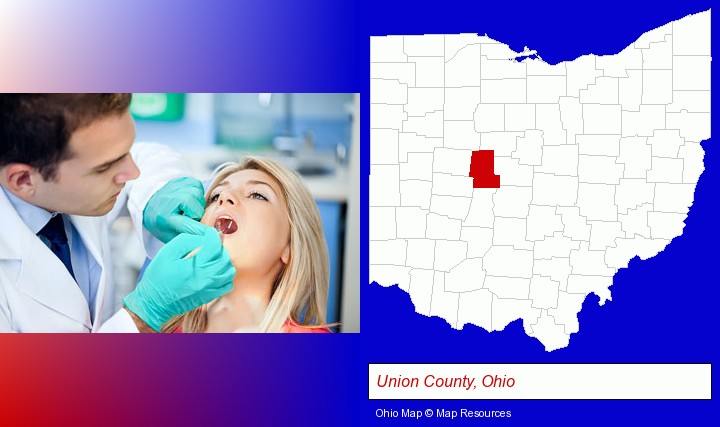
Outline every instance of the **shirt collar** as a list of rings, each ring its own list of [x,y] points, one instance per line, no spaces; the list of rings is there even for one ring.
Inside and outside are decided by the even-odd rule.
[[[51,213],[44,209],[26,202],[13,194],[3,186],[0,186],[3,190],[16,211],[23,221],[35,235],[58,213],[55,212]]]

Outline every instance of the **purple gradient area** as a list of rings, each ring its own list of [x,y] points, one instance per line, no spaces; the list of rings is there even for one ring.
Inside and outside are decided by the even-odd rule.
[[[191,335],[107,335],[101,336],[29,334],[1,336],[3,351],[0,357],[0,376],[4,380],[0,392],[0,421],[4,425],[266,425],[273,426],[296,425],[335,425],[336,421],[358,410],[357,396],[366,394],[366,371],[361,356],[352,351],[359,335],[271,335],[249,334]]]
[[[367,43],[367,37],[359,31],[360,21],[356,20],[358,4],[350,2],[288,2],[273,0],[257,3],[229,1],[177,1],[171,0],[108,2],[73,0],[61,2],[31,0],[4,2],[0,11],[0,91],[15,91],[248,92],[261,91],[268,92],[358,92],[365,82],[357,78],[357,71],[367,64],[367,56],[357,54],[358,47]],[[18,19],[28,23],[26,27],[17,26]]]

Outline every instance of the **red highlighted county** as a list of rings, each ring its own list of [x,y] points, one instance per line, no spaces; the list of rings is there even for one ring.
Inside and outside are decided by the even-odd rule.
[[[473,178],[473,188],[500,188],[500,176],[494,174],[494,150],[480,150],[472,152],[469,176]]]

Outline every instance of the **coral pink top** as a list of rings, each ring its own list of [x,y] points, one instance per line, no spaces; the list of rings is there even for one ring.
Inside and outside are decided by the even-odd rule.
[[[293,319],[288,319],[283,326],[281,332],[286,333],[331,333],[332,331],[325,327],[316,327],[299,325],[292,320]],[[183,332],[181,327],[178,328],[171,333],[181,333]]]
[[[292,319],[288,319],[283,326],[282,332],[289,333],[332,333],[329,329],[325,327],[315,327],[299,325],[295,323]]]

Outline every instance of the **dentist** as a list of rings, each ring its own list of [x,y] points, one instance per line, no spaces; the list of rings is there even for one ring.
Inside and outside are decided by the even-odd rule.
[[[198,223],[206,208],[200,181],[183,176],[187,170],[177,153],[159,144],[133,144],[136,130],[129,112],[130,94],[0,94],[0,332],[155,332],[172,317],[196,308],[231,291],[235,271],[215,229]],[[118,295],[112,276],[108,227],[124,211],[129,213],[149,256],[154,257],[142,279],[129,295]],[[122,307],[114,306],[119,297],[124,297]],[[192,259],[186,259],[189,252],[198,252]]]

